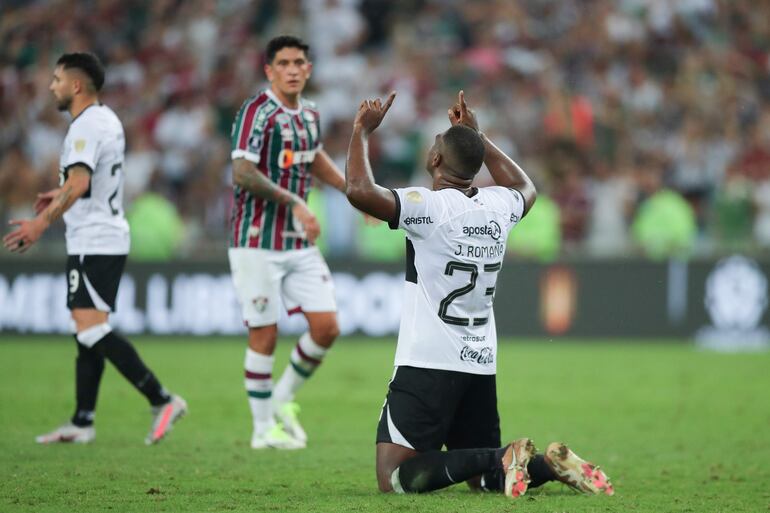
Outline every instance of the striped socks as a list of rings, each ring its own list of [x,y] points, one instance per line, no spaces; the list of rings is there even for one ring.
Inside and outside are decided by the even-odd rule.
[[[245,386],[256,432],[263,433],[272,427],[274,423],[272,415],[272,405],[271,401],[273,385],[272,380],[273,356],[264,355],[247,348],[244,365],[245,369]]]
[[[316,368],[320,365],[327,349],[316,344],[311,338],[309,333],[304,333],[300,338],[290,356],[290,361],[275,388],[274,395],[275,403],[280,404],[287,402],[292,401],[296,392],[314,372]]]

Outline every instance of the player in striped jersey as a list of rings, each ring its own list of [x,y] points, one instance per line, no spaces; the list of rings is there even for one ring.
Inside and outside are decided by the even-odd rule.
[[[507,235],[533,206],[537,194],[530,178],[480,131],[474,114],[466,105],[462,90],[457,103],[448,111],[451,127],[437,136],[425,163],[432,180],[432,188],[417,187],[389,190],[375,183],[367,154],[368,136],[379,126],[396,96],[393,92],[387,100],[363,101],[356,116],[347,157],[347,196],[353,206],[406,232],[407,254],[403,307],[393,374],[377,431],[376,472],[380,491],[423,493],[466,481],[472,488],[503,492],[510,497],[520,497],[529,488],[558,480],[583,493],[613,495],[610,479],[598,467],[580,458],[560,441],[549,444],[544,454],[537,454],[532,440],[522,437],[502,447],[497,401],[496,373],[497,339],[493,306],[497,275],[502,267]],[[496,185],[480,188],[471,185],[482,164],[486,165]]]
[[[235,286],[248,330],[248,346],[245,359],[245,383],[253,418],[252,448],[298,449],[305,446],[307,437],[297,418],[298,407],[293,400],[296,392],[315,370],[339,333],[333,287],[328,267],[314,243],[320,231],[318,222],[305,203],[314,177],[344,192],[344,176],[321,147],[319,114],[314,104],[300,97],[313,68],[308,56],[309,47],[297,37],[279,36],[267,44],[265,72],[271,85],[245,101],[237,115],[232,130],[232,147],[234,194],[228,255]],[[280,301],[290,313],[302,312],[308,321],[309,331],[301,336],[279,381],[273,388],[272,375]]]

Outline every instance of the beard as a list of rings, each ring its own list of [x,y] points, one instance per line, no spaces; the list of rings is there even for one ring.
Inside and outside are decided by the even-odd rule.
[[[72,101],[72,97],[64,97],[60,99],[57,99],[56,104],[58,110],[63,112],[64,111],[68,111],[71,105]]]

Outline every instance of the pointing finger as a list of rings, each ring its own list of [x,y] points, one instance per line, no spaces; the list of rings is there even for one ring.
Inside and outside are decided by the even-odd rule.
[[[392,91],[385,102],[384,111],[387,112],[393,103],[396,96],[396,92]]]

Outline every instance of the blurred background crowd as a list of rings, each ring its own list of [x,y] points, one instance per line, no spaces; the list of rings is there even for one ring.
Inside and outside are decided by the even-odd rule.
[[[532,176],[541,193],[536,206],[510,238],[510,253],[548,261],[560,257],[711,256],[734,250],[770,255],[770,3],[743,0],[320,0],[4,0],[0,6],[0,221],[30,215],[35,193],[57,186],[59,151],[69,120],[56,110],[48,90],[53,66],[61,52],[90,50],[106,63],[107,81],[101,98],[122,118],[127,136],[125,196],[134,239],[133,258],[224,256],[230,201],[229,133],[233,118],[242,101],[265,84],[262,51],[269,38],[281,34],[300,35],[310,44],[314,71],[305,96],[319,103],[325,148],[343,168],[353,115],[361,99],[397,90],[398,97],[371,150],[375,174],[384,186],[428,185],[423,161],[434,136],[448,126],[446,111],[462,88],[484,131]],[[398,260],[403,250],[403,236],[367,223],[336,190],[319,189],[310,199],[324,226],[322,249],[331,256]],[[62,244],[61,230],[45,235],[49,245]],[[489,174],[481,173],[479,185],[490,183]]]

